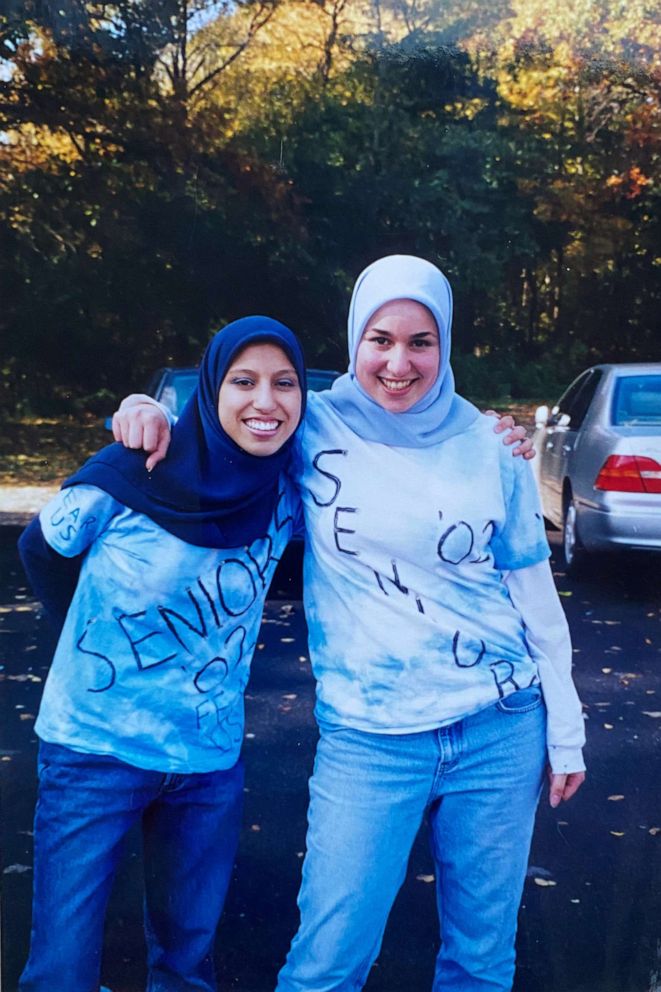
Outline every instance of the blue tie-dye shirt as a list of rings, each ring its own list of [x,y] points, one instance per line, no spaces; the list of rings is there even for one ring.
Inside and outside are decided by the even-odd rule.
[[[375,732],[404,733],[436,728],[480,710],[510,692],[539,681],[535,663],[530,656],[520,615],[511,603],[501,572],[544,561],[549,552],[531,468],[494,434],[492,418],[481,417],[462,434],[427,448],[392,447],[363,440],[347,427],[322,395],[311,394],[298,454],[298,472],[307,530],[304,594],[313,669],[318,682],[316,714],[320,721]]]
[[[36,730],[41,739],[86,752],[109,754],[135,766],[166,772],[204,772],[232,767],[239,757],[244,725],[243,695],[260,624],[265,595],[277,563],[292,532],[300,503],[290,482],[283,480],[278,505],[267,533],[249,546],[221,551],[193,546],[165,531],[147,517],[127,508],[94,486],[78,486],[61,491],[39,514],[44,537],[54,550],[68,558],[87,551],[45,688]]]

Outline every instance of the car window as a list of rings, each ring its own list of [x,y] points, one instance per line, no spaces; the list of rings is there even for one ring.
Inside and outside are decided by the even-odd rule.
[[[612,412],[612,422],[616,425],[645,424],[661,424],[661,375],[640,375],[618,377],[614,392]]]
[[[603,374],[600,370],[592,370],[586,377],[580,390],[575,397],[570,410],[566,411],[570,414],[570,422],[569,426],[573,429],[578,429],[582,425]]]
[[[162,378],[160,389],[155,397],[176,416],[180,415],[183,408],[193,391],[197,383],[199,374],[197,370],[184,371],[176,370],[168,373]]]
[[[571,416],[574,403],[579,393],[586,382],[590,372],[585,372],[578,377],[568,388],[558,401],[556,405],[553,419],[556,424],[560,417],[565,414]]]

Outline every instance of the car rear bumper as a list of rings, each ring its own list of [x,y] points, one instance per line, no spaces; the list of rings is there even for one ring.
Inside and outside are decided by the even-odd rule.
[[[661,551],[661,512],[658,505],[646,512],[624,513],[608,510],[598,509],[583,505],[578,507],[578,518],[577,523],[580,540],[588,551],[626,549],[656,551]]]

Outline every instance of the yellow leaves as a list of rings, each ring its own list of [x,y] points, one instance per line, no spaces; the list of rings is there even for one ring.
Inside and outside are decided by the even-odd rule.
[[[612,830],[608,832],[613,836],[619,838],[625,836],[626,831],[614,831]]]
[[[457,100],[444,106],[444,110],[448,113],[452,113],[454,117],[472,120],[483,110],[488,106],[488,100],[481,98],[476,98],[470,99],[466,98]]]
[[[12,151],[11,160],[13,168],[19,173],[34,169],[57,165],[62,162],[71,164],[79,160],[81,156],[71,138],[62,131],[55,131],[48,127],[26,122],[19,128],[7,132],[6,141],[11,145]]]

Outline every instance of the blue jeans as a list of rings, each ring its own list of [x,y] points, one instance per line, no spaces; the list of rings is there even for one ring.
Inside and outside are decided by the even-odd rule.
[[[145,925],[148,953],[148,992],[216,992],[212,947],[232,870],[239,835],[243,794],[243,765],[224,771],[195,774],[168,774],[139,769],[108,756],[81,753],[58,745],[41,743],[39,758],[39,793],[35,817],[33,922],[30,955],[18,987],[24,992],[96,992],[99,984],[104,920],[109,895],[126,834],[136,821],[142,821],[145,870]]]
[[[505,992],[512,987],[517,914],[523,887],[534,820],[546,763],[545,731],[546,715],[539,687],[517,691],[487,709],[447,727],[423,733],[395,735],[373,734],[340,728],[323,728],[310,785],[309,829],[299,902],[301,924],[278,980],[277,992],[353,992],[362,988],[379,950],[389,911],[405,875],[410,851],[424,814],[428,810],[442,938],[433,986],[434,992]]]

